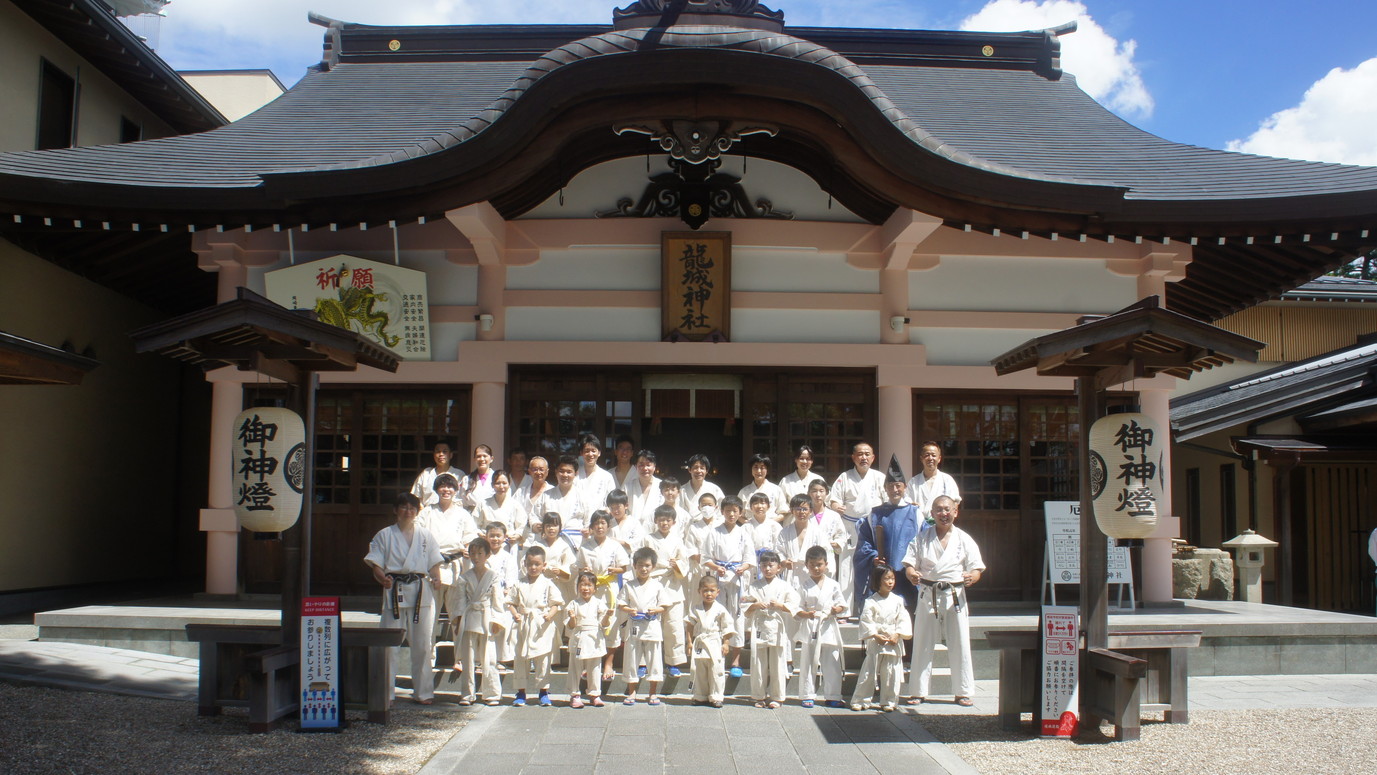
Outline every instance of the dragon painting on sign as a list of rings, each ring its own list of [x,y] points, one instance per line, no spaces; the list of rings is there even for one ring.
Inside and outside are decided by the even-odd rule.
[[[388,301],[388,293],[377,293],[370,284],[365,285],[348,282],[347,277],[352,271],[342,265],[338,274],[337,299],[317,298],[315,312],[320,321],[342,328],[376,336],[384,345],[390,348],[395,346],[401,338],[386,331],[391,321],[388,312],[374,310],[374,304]]]

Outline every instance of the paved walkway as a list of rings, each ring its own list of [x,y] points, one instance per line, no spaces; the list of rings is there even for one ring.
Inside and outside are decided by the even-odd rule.
[[[656,771],[721,775],[739,772],[760,775],[763,761],[776,773],[837,767],[849,773],[968,774],[976,772],[923,729],[922,715],[994,715],[997,681],[977,681],[976,705],[970,709],[939,701],[889,714],[800,708],[796,701],[774,712],[733,701],[721,710],[688,706],[686,699],[672,698],[660,707],[610,705],[602,709],[484,707],[422,770],[423,775],[447,775],[474,771],[536,774],[557,771],[562,775]],[[0,626],[0,680],[195,702],[198,661],[122,649],[32,640],[35,628]],[[1203,676],[1190,678],[1190,702],[1192,711],[1273,708],[1332,708],[1377,707],[1377,673],[1303,676]]]

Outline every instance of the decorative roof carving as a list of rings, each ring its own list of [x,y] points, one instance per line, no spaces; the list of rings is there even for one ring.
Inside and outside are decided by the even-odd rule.
[[[613,9],[614,20],[622,17],[642,15],[661,14],[668,10],[672,12],[695,14],[717,14],[744,17],[752,17],[782,23],[784,19],[784,12],[770,9],[755,0],[638,0],[625,8]]]
[[[634,134],[646,134],[674,159],[684,161],[694,165],[717,159],[743,137],[756,134],[765,134],[773,137],[778,134],[778,128],[767,124],[748,124],[740,122],[671,120],[655,122],[628,122],[614,125],[613,130],[617,135]]]
[[[653,175],[637,202],[626,196],[619,200],[614,209],[596,212],[597,218],[634,217],[678,217],[692,229],[697,230],[711,218],[760,218],[793,220],[793,212],[776,211],[769,200],[762,198],[752,203],[738,177],[716,171],[721,163],[720,159],[713,158],[700,165],[677,159],[671,161],[672,171]]]

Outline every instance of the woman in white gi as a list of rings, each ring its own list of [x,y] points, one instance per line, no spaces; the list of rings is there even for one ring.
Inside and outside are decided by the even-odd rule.
[[[934,646],[940,636],[947,644],[953,686],[957,704],[968,707],[973,705],[974,679],[969,636],[969,612],[964,589],[978,582],[985,567],[975,541],[965,532],[953,525],[958,515],[958,504],[948,496],[938,496],[931,505],[934,524],[923,529],[909,546],[903,561],[905,574],[918,588],[918,600],[914,623],[915,641],[910,669],[910,705],[920,704],[929,696]]]
[[[417,703],[429,705],[433,701],[432,642],[436,617],[435,592],[440,584],[439,566],[443,560],[438,542],[426,528],[415,525],[420,506],[419,498],[410,492],[397,496],[394,506],[396,524],[383,529],[374,536],[364,561],[381,587],[383,600],[380,627],[405,629],[410,650],[413,697]],[[389,649],[389,671],[394,683],[399,648]]]
[[[506,527],[509,538],[519,540],[525,527],[525,514],[522,510],[522,506],[511,493],[511,475],[505,470],[499,469],[493,471],[490,477],[492,495],[484,500],[475,512],[476,524],[485,527],[494,522],[499,522]]]
[[[600,442],[595,435],[587,434],[580,439],[580,455],[582,462],[578,469],[577,477],[578,483],[584,493],[584,499],[590,509],[603,508],[608,494],[613,490],[621,488],[611,473],[598,465],[602,450]]]
[[[471,511],[476,510],[485,500],[493,495],[492,479],[494,472],[492,468],[493,456],[492,448],[485,444],[478,444],[473,451],[474,469],[468,476],[464,477],[460,487],[463,493],[463,505]]]
[[[709,458],[702,454],[694,454],[689,459],[686,466],[689,474],[689,481],[683,485],[676,505],[686,512],[691,512],[698,502],[703,493],[712,493],[720,500],[726,495],[718,485],[705,479],[712,468]]]
[[[798,494],[806,494],[810,481],[822,481],[823,477],[811,470],[814,460],[812,448],[807,445],[801,445],[792,459],[796,469],[781,479],[779,485],[785,497],[789,499]]]

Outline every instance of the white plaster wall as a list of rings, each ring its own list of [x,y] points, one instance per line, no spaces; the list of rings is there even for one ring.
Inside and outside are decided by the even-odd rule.
[[[639,200],[651,176],[670,171],[667,154],[650,156],[648,172],[646,155],[605,162],[582,171],[563,189],[563,204],[557,193],[521,217],[524,219],[579,218],[594,217],[597,212],[614,209],[621,198],[630,198],[634,203]],[[719,171],[739,178],[751,203],[763,198],[771,201],[776,211],[790,211],[797,220],[861,222],[860,218],[830,198],[813,179],[795,168],[774,162],[737,156],[725,156]],[[653,148],[647,139],[647,151]]]
[[[660,309],[614,309],[535,307],[508,307],[506,314],[506,339],[516,341],[661,341]]]
[[[1090,259],[1041,259],[1006,257],[944,257],[935,269],[910,273],[910,308],[917,310],[986,310],[1027,312],[1109,313],[1135,302],[1137,290],[1136,278],[1116,275],[1108,271],[1102,261]]]
[[[507,288],[511,290],[654,290],[660,289],[661,273],[659,249],[657,245],[654,249],[638,248],[592,248],[542,251],[540,260],[531,265],[509,267],[507,273]]]
[[[458,359],[457,349],[460,342],[476,340],[477,328],[477,323],[432,323],[430,328],[431,336],[431,360],[437,362],[452,362]]]
[[[732,288],[737,291],[879,293],[879,272],[855,269],[847,264],[844,255],[802,251],[791,249],[772,249],[758,248],[738,249],[734,247],[732,265]]]
[[[208,71],[179,73],[191,86],[213,105],[230,121],[236,121],[257,110],[275,99],[283,93],[282,86],[269,71],[261,70],[245,71]]]
[[[879,343],[879,313],[872,311],[854,311],[820,310],[802,312],[792,310],[736,309],[732,313],[731,340],[735,342]]]
[[[938,366],[990,366],[991,360],[1030,340],[1054,332],[1037,330],[928,328],[915,328],[910,329],[910,343],[926,345],[927,365]],[[992,366],[990,376],[995,377]]]

